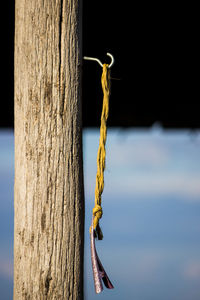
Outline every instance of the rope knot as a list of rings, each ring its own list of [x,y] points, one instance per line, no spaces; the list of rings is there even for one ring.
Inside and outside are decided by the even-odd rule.
[[[99,220],[102,216],[103,214],[102,207],[99,205],[97,203],[93,209],[93,226],[95,238],[97,237],[100,241],[101,240],[103,239],[103,234],[101,229],[99,225]],[[90,233],[91,231],[91,226],[90,228]]]
[[[100,220],[103,214],[102,207],[99,205],[97,203],[93,209],[93,217],[94,215],[93,225],[95,230],[99,222],[99,218]]]

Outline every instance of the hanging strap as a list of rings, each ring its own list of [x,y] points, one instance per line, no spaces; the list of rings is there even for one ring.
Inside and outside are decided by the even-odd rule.
[[[103,287],[102,280],[108,290],[109,289],[113,289],[114,287],[111,282],[100,260],[95,246],[95,238],[94,234],[93,221],[94,217],[93,216],[92,220],[90,236],[91,254],[92,267],[93,271],[94,284],[96,293],[99,293],[103,291]]]

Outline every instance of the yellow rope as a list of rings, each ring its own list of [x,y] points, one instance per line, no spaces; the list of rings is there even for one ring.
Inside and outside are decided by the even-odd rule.
[[[102,239],[103,235],[99,225],[99,220],[102,216],[103,213],[101,205],[101,196],[103,192],[104,186],[104,175],[105,165],[106,151],[105,147],[107,135],[107,128],[106,123],[108,118],[109,110],[110,85],[110,69],[108,68],[109,64],[103,64],[103,70],[101,80],[102,87],[103,93],[103,104],[101,118],[100,134],[98,154],[97,155],[97,172],[96,176],[95,199],[95,206],[93,209],[93,225],[96,230],[98,237],[98,239]]]

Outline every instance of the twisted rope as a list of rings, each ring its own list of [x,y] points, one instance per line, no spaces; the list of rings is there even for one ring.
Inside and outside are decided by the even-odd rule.
[[[98,239],[103,239],[103,235],[101,229],[99,225],[99,221],[103,214],[103,213],[101,205],[101,197],[103,192],[104,186],[104,173],[105,167],[106,149],[105,149],[107,134],[107,127],[106,123],[108,118],[109,110],[110,85],[110,72],[109,65],[107,64],[103,64],[103,70],[101,80],[102,87],[103,93],[103,104],[101,118],[100,135],[98,152],[97,157],[97,172],[96,176],[95,199],[95,205],[93,209],[93,217],[94,215],[93,225],[98,237]]]

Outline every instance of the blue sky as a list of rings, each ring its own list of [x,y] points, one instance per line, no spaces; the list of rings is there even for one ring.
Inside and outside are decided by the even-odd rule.
[[[124,130],[120,129],[108,130],[105,181],[105,187],[102,199],[103,213],[101,224],[104,234],[104,241],[97,241],[97,247],[100,258],[115,287],[112,291],[104,290],[102,294],[95,296],[92,275],[90,258],[89,235],[88,231],[90,226],[92,209],[94,204],[94,196],[96,169],[96,158],[98,146],[99,130],[85,130],[83,135],[84,149],[85,202],[86,206],[85,245],[85,300],[103,299],[168,300],[197,300],[200,296],[200,161],[200,132],[180,131],[167,131],[155,126],[153,129],[143,130]],[[14,155],[14,139],[12,131],[0,131],[0,273],[0,290],[4,300],[11,299],[12,291],[12,283],[13,211]]]

